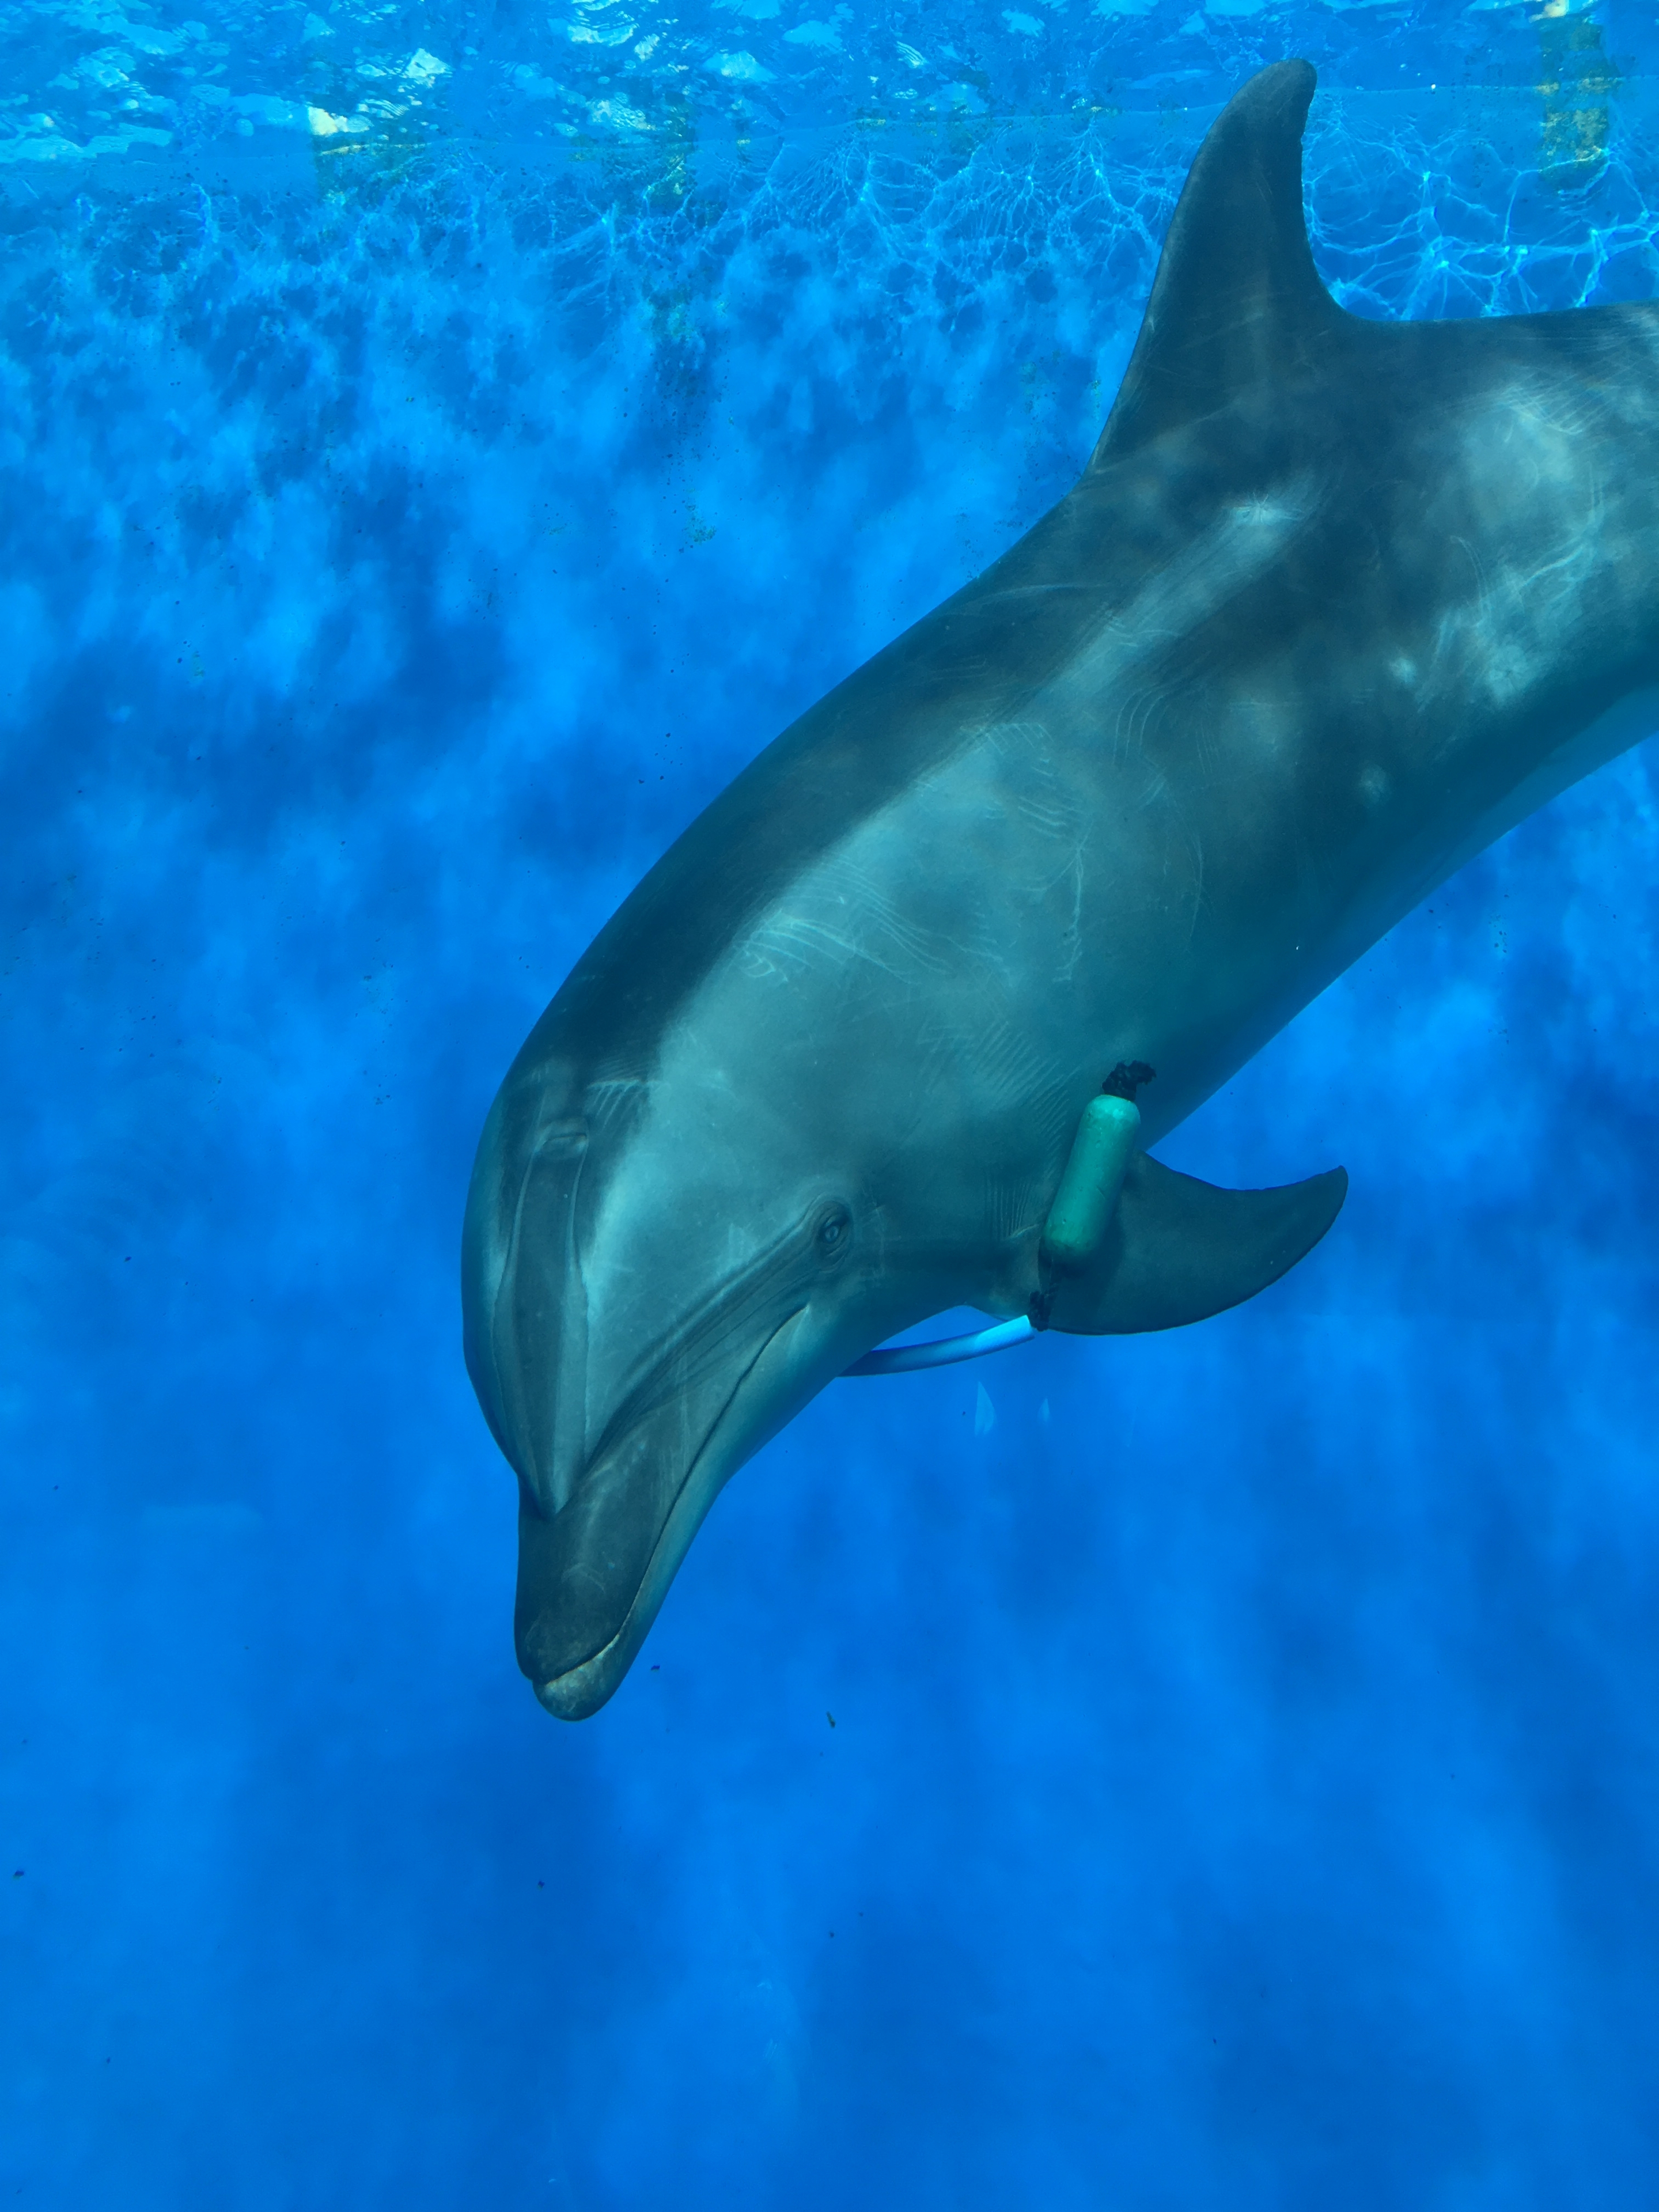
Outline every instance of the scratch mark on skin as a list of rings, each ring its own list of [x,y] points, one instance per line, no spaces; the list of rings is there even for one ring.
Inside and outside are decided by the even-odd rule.
[[[1205,884],[1205,856],[1201,835],[1194,830],[1188,839],[1188,849],[1193,863],[1192,908],[1187,938],[1187,946],[1190,948],[1195,938],[1199,921],[1206,903]]]
[[[1121,704],[1114,719],[1111,743],[1112,765],[1123,766],[1145,755],[1145,732],[1158,708],[1160,696],[1154,690],[1142,690],[1127,694]]]
[[[583,1093],[584,1116],[595,1133],[607,1133],[617,1121],[647,1101],[650,1086],[637,1078],[611,1078],[589,1083]]]
[[[993,1244],[1013,1245],[1039,1231],[1050,1203],[1046,1188],[1030,1182],[1012,1182],[990,1176],[986,1182],[985,1223],[988,1238]]]
[[[1468,561],[1475,585],[1476,619],[1483,627],[1486,622],[1491,593],[1485,566],[1475,549],[1467,538],[1460,536],[1454,542]]]
[[[750,937],[741,955],[746,973],[796,978],[811,969],[843,969],[856,963],[891,976],[934,977],[950,972],[954,945],[914,919],[857,861],[842,855],[803,886],[793,909],[771,912]]]
[[[1062,957],[1055,970],[1055,982],[1066,986],[1073,983],[1082,953],[1084,939],[1083,919],[1085,879],[1083,844],[1080,841],[1075,848],[1070,866],[1073,892],[1071,917],[1062,938]]]

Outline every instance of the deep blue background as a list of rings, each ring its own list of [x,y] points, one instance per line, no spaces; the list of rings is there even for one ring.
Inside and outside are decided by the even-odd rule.
[[[1601,2212],[1659,2201],[1659,760],[1638,751],[1525,826],[1395,933],[1164,1150],[1218,1180],[1278,1182],[1345,1161],[1354,1194],[1318,1255],[1258,1304],[1168,1339],[1040,1344],[975,1370],[830,1389],[721,1499],[615,1703],[575,1729],[544,1717],[512,1662],[513,1495],[459,1358],[458,1222],[477,1129],[507,1061],[573,958],[665,841],[795,712],[1004,547],[1066,489],[1104,419],[1185,166],[1220,100],[1259,61],[1304,52],[1322,65],[1308,172],[1321,267],[1364,313],[1472,313],[1659,294],[1654,28],[1638,10],[1110,5],[654,8],[234,8],[204,21],[89,4],[0,9],[0,2191],[68,2208],[1039,2208],[1045,2212]]]

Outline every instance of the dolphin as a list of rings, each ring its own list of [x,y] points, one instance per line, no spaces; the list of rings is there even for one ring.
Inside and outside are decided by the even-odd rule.
[[[1079,1334],[1174,1327],[1253,1295],[1303,1255],[1330,1226],[1346,1183],[1339,1170],[1278,1193],[1220,1192],[1165,1169],[1146,1152],[1445,877],[1533,809],[1659,725],[1659,307],[1648,303],[1508,319],[1400,324],[1356,319],[1317,277],[1304,223],[1300,147],[1316,72],[1292,60],[1254,76],[1210,129],[1177,204],[1133,356],[1098,444],[1075,487],[1012,550],[832,690],[745,769],[657,863],[580,958],[511,1065],[482,1132],[462,1237],[465,1353],[479,1402],[520,1486],[517,1655],[547,1711],[580,1719],[617,1689],[720,1487],[816,1394],[887,1337],[955,1305]],[[1049,1221],[1102,1097],[1133,1140],[1064,1267]]]

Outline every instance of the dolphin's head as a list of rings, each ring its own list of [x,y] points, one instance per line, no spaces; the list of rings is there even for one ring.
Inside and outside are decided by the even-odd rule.
[[[494,1433],[520,1480],[520,1561],[515,1626],[519,1662],[550,1712],[583,1718],[608,1699],[627,1670],[705,1513],[729,1476],[852,1359],[893,1329],[951,1299],[892,1273],[890,1224],[856,1142],[825,1146],[813,1085],[737,1079],[720,1054],[685,1048],[638,1079],[607,1077],[561,1045],[556,1023],[533,1036],[495,1100],[481,1141],[469,1195],[462,1264],[468,1370]]]

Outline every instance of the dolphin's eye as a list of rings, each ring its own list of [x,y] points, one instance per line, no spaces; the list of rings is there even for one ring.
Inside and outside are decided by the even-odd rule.
[[[816,1231],[815,1243],[821,1260],[830,1261],[838,1258],[847,1247],[852,1226],[850,1213],[844,1205],[836,1204],[827,1210],[820,1220]]]

